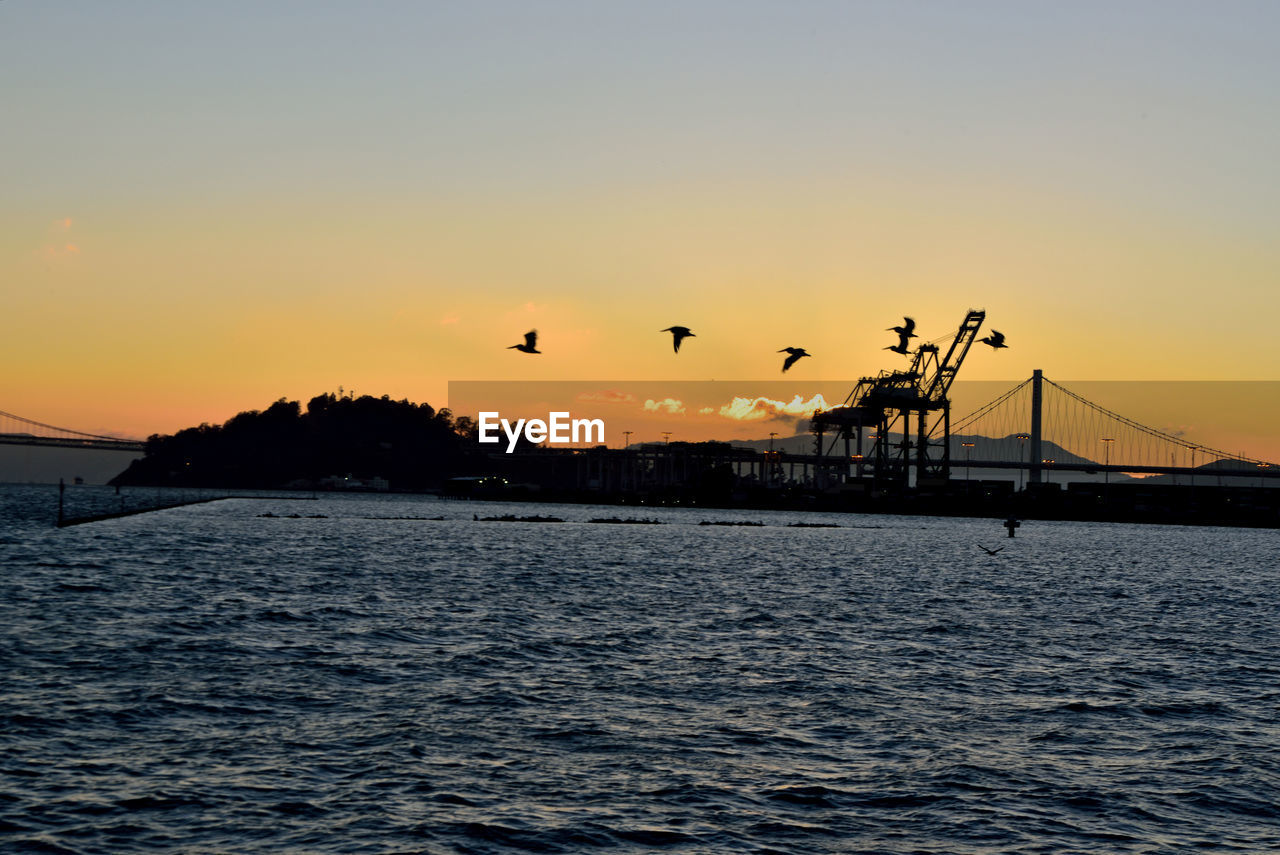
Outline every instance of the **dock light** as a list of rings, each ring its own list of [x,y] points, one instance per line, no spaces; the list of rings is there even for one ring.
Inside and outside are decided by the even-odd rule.
[[[1101,438],[1100,441],[1104,443],[1105,453],[1104,465],[1108,467],[1104,472],[1104,483],[1109,485],[1109,458],[1111,445],[1116,441],[1114,438]]]
[[[966,464],[966,481],[970,481],[970,450],[975,446],[975,442],[962,442],[961,445],[965,448]]]

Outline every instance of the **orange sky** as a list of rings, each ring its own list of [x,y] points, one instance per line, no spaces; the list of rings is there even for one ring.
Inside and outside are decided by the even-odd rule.
[[[815,355],[792,369],[797,381],[846,380],[896,366],[885,328],[912,314],[926,340],[952,333],[968,308],[984,308],[1011,348],[973,352],[962,378],[1018,382],[1037,368],[1064,380],[1277,380],[1280,368],[1271,325],[1280,308],[1280,208],[1274,157],[1280,137],[1274,7],[1245,5],[1230,17],[1193,3],[1161,4],[1159,17],[1102,3],[1062,9],[979,2],[958,10],[903,4],[715,4],[657,14],[641,3],[537,17],[512,4],[503,16],[412,5],[354,19],[335,4],[315,3],[305,19],[248,3],[236,14],[191,8],[0,5],[0,56],[11,167],[0,180],[0,279],[6,286],[0,410],[81,430],[143,437],[341,388],[443,405],[450,380],[768,380],[778,378],[779,348],[802,345]],[[540,357],[505,349],[533,326],[542,333]],[[697,335],[677,357],[661,328],[689,325]],[[1214,409],[1192,398],[1179,422],[1206,424]],[[1280,400],[1253,403],[1274,424]]]
[[[841,405],[856,381],[809,381],[798,378],[788,380],[555,382],[465,381],[450,383],[447,403],[457,412],[474,418],[490,412],[489,421],[531,419],[549,421],[551,413],[568,413],[567,419],[600,419],[604,424],[604,442],[611,447],[665,441],[748,440],[809,434],[805,420],[817,409],[829,409]],[[1280,445],[1263,402],[1280,398],[1280,381],[1247,381],[1061,382],[1050,378],[1043,388],[1042,425],[1044,438],[1084,457],[1103,457],[1102,436],[1121,440],[1115,452],[1137,455],[1129,461],[1146,466],[1167,463],[1169,454],[1177,454],[1179,466],[1192,463],[1186,444],[1201,446],[1197,459],[1202,464],[1214,458],[1209,450],[1266,460],[1280,460]],[[965,428],[966,417],[1013,389],[1018,384],[998,381],[959,381],[952,388],[950,397],[956,434],[1002,437],[1031,431],[1029,383],[993,415]],[[1157,442],[1106,414],[1110,411],[1174,438],[1175,442]],[[1186,401],[1195,401],[1205,417],[1188,423]],[[1058,386],[1095,404],[1093,408],[1078,405]]]

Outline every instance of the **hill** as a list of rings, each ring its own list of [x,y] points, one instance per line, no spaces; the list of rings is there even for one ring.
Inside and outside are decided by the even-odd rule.
[[[110,482],[119,485],[187,486],[245,488],[316,487],[338,484],[360,483],[407,490],[431,487],[454,475],[485,470],[487,459],[469,438],[475,433],[472,420],[403,399],[323,395],[310,399],[304,411],[298,402],[280,399],[262,411],[241,412],[220,426],[204,424],[169,435],[153,435],[147,439],[145,455]]]

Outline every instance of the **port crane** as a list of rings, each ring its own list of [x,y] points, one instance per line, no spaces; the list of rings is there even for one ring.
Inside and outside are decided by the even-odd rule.
[[[860,475],[869,464],[877,485],[906,487],[914,457],[918,486],[932,480],[950,478],[950,401],[947,394],[985,318],[985,311],[969,310],[944,355],[937,343],[923,343],[914,350],[910,367],[904,371],[881,371],[876,377],[862,377],[841,406],[815,413],[810,424],[818,456],[831,459],[838,443],[843,442],[843,459]],[[940,422],[943,430],[940,441],[933,437]],[[913,442],[912,419],[916,422]]]

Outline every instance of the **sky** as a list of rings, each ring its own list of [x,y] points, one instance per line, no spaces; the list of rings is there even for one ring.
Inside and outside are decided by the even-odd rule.
[[[227,418],[274,402],[342,390],[445,405],[450,381],[780,380],[778,349],[795,345],[811,352],[786,375],[807,400],[806,382],[852,379],[901,365],[885,329],[912,315],[924,341],[953,333],[971,307],[1007,336],[1008,350],[974,349],[961,379],[1018,383],[1038,368],[1057,381],[1280,380],[1274,325],[1280,309],[1280,51],[1280,5],[1270,2],[820,2],[326,2],[115,2],[0,1],[0,271],[5,309],[0,322],[0,410],[73,429],[140,437]],[[1178,424],[1212,422],[1206,403],[1189,400]],[[663,329],[676,323],[696,331],[676,356]],[[536,327],[541,355],[506,349]]]

